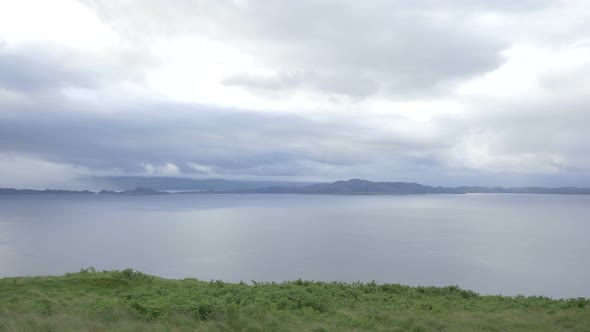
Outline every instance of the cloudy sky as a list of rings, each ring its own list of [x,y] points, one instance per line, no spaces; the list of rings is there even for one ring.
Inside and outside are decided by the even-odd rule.
[[[318,181],[358,178],[444,185],[476,184],[489,185],[590,186],[590,9],[589,1],[499,0],[401,0],[397,1],[317,0],[278,1],[230,0],[114,0],[0,0],[0,187],[39,188],[80,188],[89,185],[81,179],[91,176],[114,175],[171,176]]]

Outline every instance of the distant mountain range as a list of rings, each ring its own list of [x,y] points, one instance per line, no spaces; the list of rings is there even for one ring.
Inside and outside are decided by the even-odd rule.
[[[510,187],[512,188],[467,186],[455,187],[438,187],[406,182],[375,182],[358,179],[353,179],[346,181],[337,181],[333,183],[307,184],[284,182],[282,186],[277,184],[270,186],[256,187],[252,184],[248,186],[233,185],[230,180],[208,180],[218,182],[209,182],[211,189],[205,189],[191,190],[174,193],[164,191],[148,186],[139,186],[134,189],[129,189],[121,191],[112,191],[104,190],[97,193],[103,195],[153,195],[213,193],[224,194],[272,193],[277,194],[322,194],[345,195],[403,195],[426,194],[457,194],[480,193],[539,194],[584,195],[590,195],[590,188],[565,187],[557,188],[535,187]],[[96,194],[93,192],[87,191],[12,189],[0,189],[0,195],[28,195],[49,194],[58,195],[81,194]],[[222,184],[215,187],[214,183]],[[207,180],[193,180],[197,181],[209,181]]]
[[[352,179],[347,181],[337,181],[333,183],[319,184],[310,185],[296,188],[290,187],[272,187],[248,190],[247,192],[272,193],[326,194],[376,195],[389,194],[400,194],[404,195],[417,194],[457,194],[480,193],[501,193],[524,194],[565,194],[586,195],[590,195],[590,188],[563,187],[559,188],[531,187],[515,187],[511,188],[493,187],[473,187],[469,186],[453,187],[438,187],[406,182],[374,182],[366,180],[356,179]]]

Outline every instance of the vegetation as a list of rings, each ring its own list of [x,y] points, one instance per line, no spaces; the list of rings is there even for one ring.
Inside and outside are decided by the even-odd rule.
[[[193,279],[171,280],[154,277],[131,270],[95,272],[91,267],[80,272],[56,277],[21,277],[0,279],[0,331],[193,331],[365,331],[472,331],[476,330],[497,331],[557,331],[561,330],[590,331],[590,300],[583,298],[563,300],[555,300],[544,297],[523,297],[481,296],[476,293],[453,286],[445,287],[411,287],[394,284],[321,282],[297,281],[281,283],[243,283],[235,284],[218,281],[205,282]]]

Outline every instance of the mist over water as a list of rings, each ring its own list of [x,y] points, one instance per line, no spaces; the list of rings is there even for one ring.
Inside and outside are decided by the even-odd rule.
[[[173,278],[193,277],[204,280],[219,279],[226,281],[278,281],[298,279],[351,282],[356,281],[440,286],[453,284],[485,294],[523,295],[543,295],[553,297],[590,297],[590,196],[528,195],[491,194],[475,195],[377,196],[219,195],[187,195],[120,197],[102,195],[44,196],[0,196],[0,277],[11,276],[61,274],[92,266],[98,269],[121,269],[131,267],[146,273]]]

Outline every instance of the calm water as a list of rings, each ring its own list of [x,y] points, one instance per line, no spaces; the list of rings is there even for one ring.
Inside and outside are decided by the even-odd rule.
[[[279,281],[299,278],[329,281],[371,281],[420,285],[457,285],[485,294],[524,295],[544,295],[554,297],[590,297],[590,196],[524,195],[343,196],[260,195],[177,195],[164,197],[56,196],[0,197],[0,276],[60,274],[91,266],[101,269],[120,269],[130,267],[148,273],[172,278],[194,277],[205,280],[218,279],[229,281]]]

